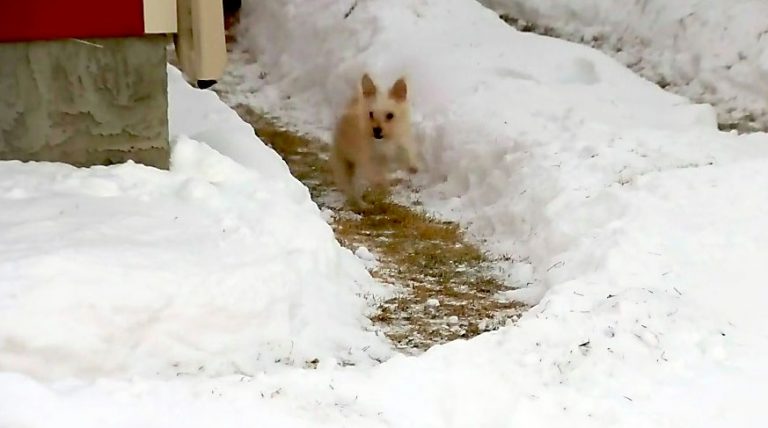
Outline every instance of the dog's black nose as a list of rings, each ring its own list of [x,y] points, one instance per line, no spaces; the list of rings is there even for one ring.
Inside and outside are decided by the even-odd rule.
[[[381,127],[374,127],[373,130],[373,134],[374,138],[378,139],[382,139],[383,138],[382,129]]]

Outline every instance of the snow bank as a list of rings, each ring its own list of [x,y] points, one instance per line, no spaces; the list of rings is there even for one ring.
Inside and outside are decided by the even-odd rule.
[[[648,172],[752,157],[752,150],[765,151],[736,136],[717,133],[714,110],[663,91],[591,48],[512,30],[488,9],[454,0],[443,3],[426,1],[360,2],[353,9],[346,2],[320,1],[310,5],[291,2],[253,2],[244,9],[243,38],[259,58],[259,73],[267,76],[252,102],[283,113],[292,122],[303,124],[325,137],[338,110],[365,69],[388,84],[401,74],[407,76],[429,166],[427,174],[420,177],[426,206],[468,224],[470,231],[496,253],[532,261],[538,269],[536,275],[549,285],[571,278],[586,266],[602,263],[600,252],[581,251],[587,237],[622,213],[620,205],[605,201],[606,210],[586,209],[578,226],[568,225],[576,206],[590,198],[613,198],[602,191],[619,187]],[[565,252],[584,259],[572,264]],[[574,273],[564,274],[576,265]]]
[[[670,90],[690,98],[715,105],[723,122],[747,122],[768,130],[768,18],[768,3],[760,0],[678,0],[674,1],[658,0],[582,1],[552,0],[482,0],[480,2],[499,12],[549,28],[571,40],[592,43],[652,81],[668,84]]]
[[[580,45],[515,31],[477,3],[455,0],[416,0],[351,2],[252,1],[245,6],[241,37],[259,60],[251,82],[251,102],[326,138],[337,109],[365,69],[386,85],[403,73],[407,77],[429,166],[418,178],[425,207],[460,221],[493,252],[518,259],[516,273],[534,272],[517,280],[534,285],[541,302],[515,326],[465,342],[449,344],[414,360],[393,360],[375,370],[369,398],[417,426],[720,426],[764,420],[754,385],[761,385],[768,375],[761,362],[768,354],[768,339],[758,326],[766,320],[759,306],[766,296],[761,279],[768,275],[768,267],[758,262],[768,256],[765,237],[768,194],[762,189],[768,177],[768,135],[741,136],[717,131],[714,109],[665,92],[599,52]],[[423,390],[396,404],[397,379],[406,379]]]
[[[355,295],[374,292],[371,278],[353,255],[340,247],[305,188],[291,176],[282,160],[255,137],[253,131],[211,93],[190,89],[176,70],[169,70],[171,127],[174,138],[170,172],[133,164],[77,169],[63,164],[0,162],[0,370],[20,372],[40,378],[199,374],[208,375],[257,373],[278,363],[301,365],[314,358],[345,360],[360,364],[371,363],[369,356],[384,357],[387,347],[367,327],[365,300]]]
[[[474,234],[494,250],[534,264],[533,279],[544,293],[539,304],[512,327],[434,348],[419,357],[396,356],[375,367],[342,368],[322,362],[316,371],[293,368],[248,376],[105,379],[42,383],[18,373],[0,372],[0,426],[231,426],[480,427],[765,427],[764,397],[768,395],[768,337],[763,333],[768,221],[768,135],[738,136],[716,132],[712,110],[663,92],[595,51],[581,46],[513,31],[477,3],[459,0],[344,1],[256,0],[245,3],[244,30],[260,61],[243,73],[253,73],[246,98],[312,131],[327,135],[333,112],[366,67],[385,82],[404,72],[409,77],[430,167],[421,176],[425,205],[469,224]],[[218,208],[202,202],[194,204],[195,214]],[[219,227],[218,217],[203,215]],[[227,279],[235,267],[219,273]],[[261,218],[255,208],[244,213]]]

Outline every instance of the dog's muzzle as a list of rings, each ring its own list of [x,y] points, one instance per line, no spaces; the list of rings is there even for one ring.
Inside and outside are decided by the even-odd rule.
[[[383,139],[383,135],[382,128],[380,127],[374,127],[372,131],[373,131],[373,135],[375,139]]]

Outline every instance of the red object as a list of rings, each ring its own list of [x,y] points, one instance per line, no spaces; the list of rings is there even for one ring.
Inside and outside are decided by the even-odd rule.
[[[6,42],[79,38],[139,36],[144,34],[143,0],[0,0],[0,42]]]

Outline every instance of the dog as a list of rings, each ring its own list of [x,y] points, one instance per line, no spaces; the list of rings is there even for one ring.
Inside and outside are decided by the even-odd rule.
[[[362,77],[357,93],[348,103],[334,130],[330,162],[336,184],[353,206],[364,208],[368,206],[362,199],[362,195],[367,186],[382,188],[387,186],[387,174],[392,166],[404,161],[410,174],[417,173],[421,167],[411,129],[410,109],[407,97],[407,85],[404,78],[398,79],[386,93],[380,93],[370,76],[366,73]]]

